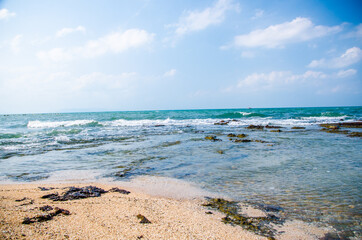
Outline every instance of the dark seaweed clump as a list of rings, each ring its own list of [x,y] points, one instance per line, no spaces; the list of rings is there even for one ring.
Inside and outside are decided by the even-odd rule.
[[[36,216],[31,218],[27,217],[23,220],[22,224],[29,224],[38,222],[42,222],[52,220],[53,218],[54,217],[60,214],[66,215],[70,215],[70,212],[67,210],[56,207],[54,212],[48,213],[50,214],[40,215]],[[48,210],[50,206],[43,206],[46,207]]]
[[[64,201],[94,197],[100,197],[101,195],[102,194],[108,192],[100,188],[98,188],[94,186],[88,186],[80,188],[74,187],[69,187],[69,190],[64,193],[62,196],[57,193],[48,194],[41,197],[50,199],[54,201]]]
[[[226,224],[238,225],[242,227],[247,230],[251,231],[259,235],[267,237],[269,239],[275,239],[276,230],[272,228],[269,223],[281,224],[285,221],[274,215],[269,214],[265,217],[248,217],[238,213],[239,207],[237,203],[238,202],[230,201],[220,198],[207,198],[207,202],[203,206],[209,207],[217,210],[227,215],[223,219],[222,217],[222,221]]]

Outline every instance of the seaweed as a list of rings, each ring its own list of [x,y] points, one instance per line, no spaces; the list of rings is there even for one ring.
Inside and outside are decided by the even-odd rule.
[[[64,195],[60,195],[57,193],[48,194],[43,196],[41,197],[50,199],[54,201],[64,201],[94,197],[100,197],[101,195],[102,194],[108,192],[100,188],[98,188],[94,186],[87,186],[85,187],[80,188],[74,187],[69,187],[69,190],[64,193],[62,194]]]
[[[24,218],[22,222],[22,224],[29,224],[38,222],[42,222],[52,220],[53,218],[54,217],[60,214],[66,215],[70,215],[70,212],[67,210],[56,207],[54,212],[48,213],[50,214],[40,215],[36,216],[31,218],[27,217]],[[46,206],[49,207],[51,206]]]

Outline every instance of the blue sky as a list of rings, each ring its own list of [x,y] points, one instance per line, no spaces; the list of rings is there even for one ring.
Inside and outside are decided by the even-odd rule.
[[[176,109],[317,106],[341,106],[362,105],[362,5],[361,1],[319,1],[305,0],[275,1],[271,0],[251,1],[232,0],[196,1],[181,0],[85,1],[0,0],[0,113],[137,110]]]

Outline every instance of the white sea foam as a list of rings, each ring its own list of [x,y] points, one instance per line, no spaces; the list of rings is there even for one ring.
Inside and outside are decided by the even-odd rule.
[[[64,121],[53,121],[55,122],[47,121],[40,121],[36,120],[38,121],[29,121],[27,125],[28,128],[47,128],[66,127],[80,125],[84,125],[96,122],[95,120],[82,120]]]
[[[57,136],[55,137],[55,141],[60,142],[69,142],[70,140],[70,138],[64,135],[60,135],[62,136]]]
[[[239,112],[241,115],[246,116],[253,114],[250,112]]]

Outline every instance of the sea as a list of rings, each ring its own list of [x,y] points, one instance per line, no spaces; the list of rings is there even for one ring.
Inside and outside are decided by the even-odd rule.
[[[172,179],[192,184],[203,190],[252,204],[266,204],[280,207],[288,218],[332,226],[336,229],[341,239],[362,238],[361,218],[362,214],[361,200],[362,194],[362,143],[361,138],[321,130],[320,124],[326,123],[353,122],[362,120],[362,107],[320,107],[316,108],[270,108],[140,111],[61,113],[0,115],[0,183],[14,183],[45,181],[50,180],[61,182],[66,180],[93,181],[104,179],[127,182],[137,179],[153,179],[148,185],[156,184],[154,179],[169,179],[172,186]],[[249,125],[263,125],[263,129],[248,129]],[[360,133],[361,128],[347,129],[346,130]],[[179,189],[180,195],[187,194],[187,189]],[[228,134],[246,134],[243,138]],[[282,128],[266,128],[267,125]]]

